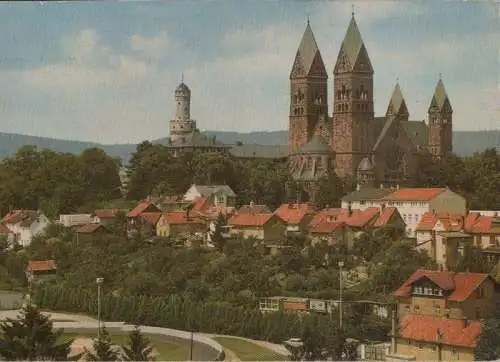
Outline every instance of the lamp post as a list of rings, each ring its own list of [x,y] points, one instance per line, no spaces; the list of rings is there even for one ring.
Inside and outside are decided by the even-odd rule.
[[[97,291],[97,295],[98,313],[97,311],[98,317],[97,336],[98,340],[100,336],[101,322],[101,286],[105,278],[99,277],[97,279],[96,277]]]
[[[342,277],[344,262],[339,260],[338,264],[339,268],[339,326],[341,330],[343,326],[343,317],[342,302],[343,282],[343,275]]]

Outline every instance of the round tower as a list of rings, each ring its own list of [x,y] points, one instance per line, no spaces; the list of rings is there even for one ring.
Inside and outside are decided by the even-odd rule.
[[[174,119],[170,121],[170,137],[172,141],[179,139],[193,133],[196,128],[196,122],[190,119],[190,106],[191,92],[188,86],[182,81],[175,90],[176,114]]]

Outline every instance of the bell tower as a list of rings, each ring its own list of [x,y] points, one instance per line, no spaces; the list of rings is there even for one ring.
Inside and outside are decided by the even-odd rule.
[[[447,154],[452,152],[452,134],[453,130],[452,123],[452,118],[453,110],[440,75],[428,111],[429,124],[428,137],[428,144],[429,152],[435,157],[439,159]]]
[[[373,77],[374,71],[355,19],[353,12],[346,34],[342,43],[334,69],[333,94],[333,131],[332,142],[336,155],[336,169],[339,177],[354,176],[358,165],[362,158],[369,153],[373,145],[373,137],[371,129],[371,122],[374,116],[373,99]]]
[[[289,123],[289,150],[291,154],[298,152],[299,149],[310,141],[313,135],[316,124],[321,117],[327,117],[328,113],[327,102],[327,87],[328,75],[313,33],[309,21],[308,21],[294,61],[290,75],[290,100]]]

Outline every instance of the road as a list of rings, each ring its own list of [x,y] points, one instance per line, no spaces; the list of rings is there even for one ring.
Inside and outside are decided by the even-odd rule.
[[[76,314],[52,312],[41,312],[46,315],[50,315],[55,328],[78,329],[96,329],[98,324],[96,318],[81,314]],[[240,339],[255,343],[276,353],[287,356],[289,353],[283,345],[258,340],[254,340],[241,337],[230,336],[226,336]],[[189,332],[182,332],[164,328],[141,326],[142,330],[147,333],[160,334],[159,332],[165,332],[163,334],[171,334],[173,333],[178,336],[185,333],[186,335],[181,338],[186,338]],[[4,320],[7,318],[15,318],[18,316],[19,310],[0,310],[0,320]],[[106,322],[106,327],[110,329],[113,328],[125,329],[125,322]],[[211,338],[224,335],[196,333],[196,336],[203,337],[200,339],[209,339],[214,344],[221,346]],[[235,353],[226,349],[226,360],[235,361],[239,361]],[[127,325],[127,329],[133,327]]]

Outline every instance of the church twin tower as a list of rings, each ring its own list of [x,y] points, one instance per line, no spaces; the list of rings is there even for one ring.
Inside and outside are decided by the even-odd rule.
[[[308,22],[297,52],[290,75],[289,145],[290,156],[296,170],[307,170],[310,164],[311,152],[307,152],[308,156],[304,157],[303,149],[311,150],[310,143],[323,143],[329,149],[334,160],[331,164],[339,176],[359,177],[358,172],[361,165],[373,167],[377,179],[395,180],[412,178],[412,159],[416,152],[426,150],[438,158],[452,150],[452,108],[440,78],[428,111],[429,119],[428,126],[422,121],[410,121],[407,107],[398,84],[396,85],[385,117],[374,117],[373,86],[374,70],[353,14],[339,52],[333,71],[333,92],[332,117],[329,116],[328,103],[328,75],[309,22]],[[384,156],[393,152],[400,153],[400,160],[393,165],[388,165]],[[409,141],[411,148],[405,147],[404,143]],[[403,135],[399,136],[398,130],[402,130]],[[301,179],[299,172],[295,178]]]

